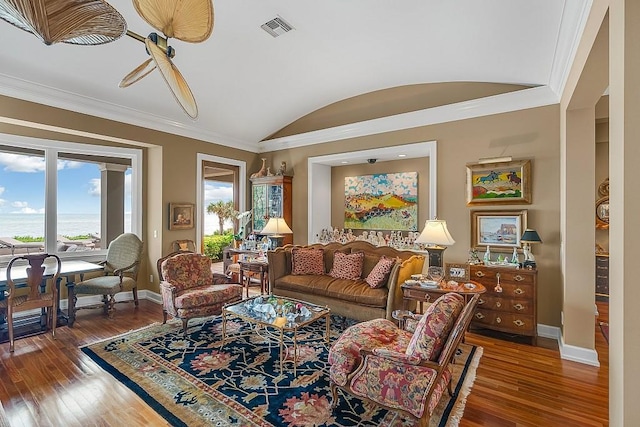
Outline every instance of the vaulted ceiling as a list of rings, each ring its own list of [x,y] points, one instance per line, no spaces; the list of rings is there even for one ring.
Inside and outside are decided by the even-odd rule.
[[[174,61],[195,94],[200,114],[195,122],[182,112],[157,71],[127,89],[117,88],[121,78],[148,57],[142,43],[126,36],[101,46],[45,45],[32,35],[0,20],[0,94],[253,151],[263,151],[289,138],[358,122],[433,110],[452,103],[479,106],[487,99],[498,99],[504,108],[524,108],[557,102],[588,11],[588,0],[407,0],[401,1],[345,0],[215,0],[215,25],[211,37],[200,45],[169,40],[177,52]],[[146,36],[153,29],[138,16],[129,0],[111,0],[111,4],[125,17],[129,29]],[[276,17],[286,20],[294,29],[274,38],[260,26]],[[322,142],[322,138],[310,139],[311,143]]]

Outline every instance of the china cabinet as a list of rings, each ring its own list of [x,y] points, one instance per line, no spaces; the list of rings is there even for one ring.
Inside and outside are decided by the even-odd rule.
[[[258,235],[264,227],[270,217],[283,217],[289,227],[293,229],[292,218],[292,176],[277,175],[255,178],[251,178],[252,190],[251,188],[253,216],[252,214],[253,225],[253,229]],[[284,236],[283,244],[291,244],[293,241],[293,236],[289,234]]]

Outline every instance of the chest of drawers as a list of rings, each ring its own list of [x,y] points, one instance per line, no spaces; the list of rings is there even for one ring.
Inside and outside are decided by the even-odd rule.
[[[470,265],[470,279],[485,285],[486,291],[480,298],[471,326],[499,331],[505,333],[526,336],[530,337],[531,344],[536,345],[537,315],[536,303],[537,297],[537,270],[517,269],[502,267],[489,267],[481,265]]]

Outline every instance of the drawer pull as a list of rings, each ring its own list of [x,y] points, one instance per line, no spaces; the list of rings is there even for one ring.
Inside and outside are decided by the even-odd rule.
[[[485,301],[483,299],[479,299],[477,304],[480,305],[486,304],[485,303]]]
[[[514,280],[519,282],[525,280],[525,278],[519,274],[514,277]]]
[[[521,321],[523,320],[518,319],[512,322],[517,326],[521,327],[521,326],[525,325],[525,322]]]
[[[478,277],[483,277],[486,275],[481,271],[476,271],[475,274]]]
[[[514,305],[514,309],[518,310],[519,311],[524,309],[524,306],[521,304],[519,303]]]
[[[501,322],[501,318],[499,317],[496,318],[496,323],[500,324]]]
[[[496,307],[500,308],[501,306],[501,302],[499,301],[497,301],[495,305],[496,305]]]
[[[516,288],[518,289],[515,289],[514,293],[517,295],[521,295],[525,293],[525,291],[520,288]]]
[[[478,319],[483,319],[486,317],[483,314],[478,312],[478,313],[475,314],[475,317]]]
[[[430,302],[431,298],[431,295],[430,294],[426,294],[424,298],[424,301],[429,302]]]

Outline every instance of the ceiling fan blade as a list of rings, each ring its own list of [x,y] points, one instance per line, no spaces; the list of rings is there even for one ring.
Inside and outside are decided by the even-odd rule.
[[[153,71],[156,67],[155,63],[149,58],[124,77],[119,84],[119,87],[124,88],[129,86],[138,81]]]
[[[32,33],[47,45],[59,42],[81,45],[95,45],[107,43],[116,40],[126,32],[126,23],[122,15],[104,0],[80,0],[72,1],[50,0],[32,0],[28,1],[4,0],[0,2],[0,18],[24,30]]]
[[[133,0],[134,7],[138,13],[146,22],[169,38],[176,38],[183,41],[197,43],[206,40],[212,33],[214,17],[212,0]]]
[[[164,51],[157,46],[153,41],[147,38],[145,44],[158,69],[169,87],[176,100],[181,106],[187,115],[194,119],[198,117],[198,110],[195,99],[187,83],[179,71]]]

